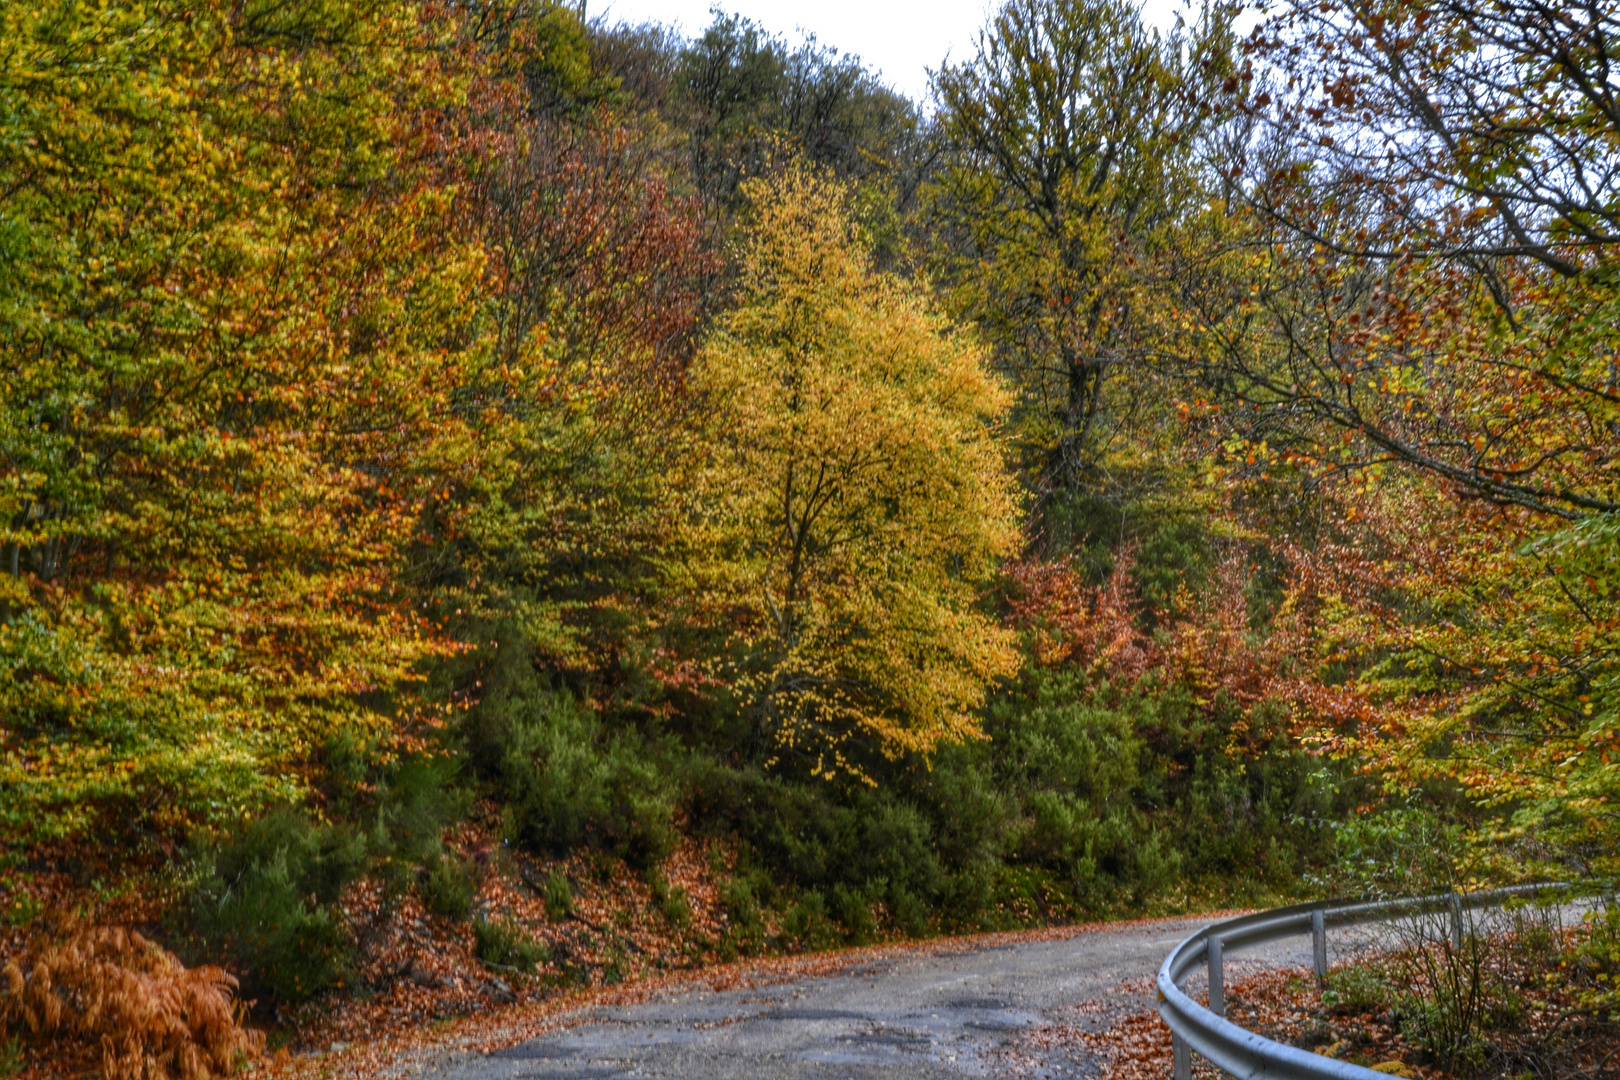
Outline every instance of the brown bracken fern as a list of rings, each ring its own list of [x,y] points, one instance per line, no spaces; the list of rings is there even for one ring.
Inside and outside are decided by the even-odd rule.
[[[122,927],[81,927],[58,939],[37,938],[21,956],[8,958],[0,972],[0,1032],[12,1031],[37,1041],[77,1038],[91,1053],[99,1046],[102,1074],[109,1080],[199,1080],[232,1073],[238,1064],[262,1050],[263,1033],[244,1027],[245,1006],[236,999],[237,979],[216,966],[186,968],[171,952]]]

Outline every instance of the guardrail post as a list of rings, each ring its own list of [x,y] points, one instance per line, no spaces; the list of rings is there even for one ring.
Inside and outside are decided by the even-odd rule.
[[[1460,950],[1463,945],[1464,933],[1463,906],[1461,897],[1453,891],[1450,897],[1450,921],[1452,945],[1456,949]]]
[[[1313,955],[1313,969],[1319,984],[1324,981],[1327,971],[1327,945],[1325,929],[1325,912],[1319,908],[1312,912],[1311,916]]]
[[[1180,1035],[1172,1032],[1173,1070],[1173,1080],[1191,1080],[1191,1063],[1190,1046]]]
[[[1209,993],[1209,1010],[1219,1016],[1224,1016],[1223,957],[1224,949],[1222,939],[1216,935],[1207,939],[1206,953]]]

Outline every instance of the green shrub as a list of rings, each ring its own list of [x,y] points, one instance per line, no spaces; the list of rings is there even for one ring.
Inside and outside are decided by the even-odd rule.
[[[539,966],[549,962],[550,950],[544,943],[536,941],[516,919],[507,914],[496,920],[478,918],[473,922],[475,955],[489,966],[533,975]]]
[[[886,900],[892,922],[906,936],[916,938],[928,937],[933,931],[931,913],[926,903],[902,886],[894,886],[888,890]]]
[[[571,884],[568,878],[560,871],[553,871],[544,882],[543,900],[548,919],[553,922],[560,922],[570,917],[573,912],[574,898]]]
[[[671,887],[667,879],[661,872],[654,870],[649,875],[649,885],[653,901],[668,924],[677,929],[684,929],[690,924],[691,910],[687,892],[682,886]]]
[[[1313,778],[1323,767],[1291,743],[1283,711],[1259,706],[1246,710],[1216,694],[1204,700],[1172,672],[1150,673],[1129,690],[1118,689],[1075,668],[1031,669],[996,697],[987,711],[986,769],[1017,812],[1006,850],[1015,861],[1050,868],[1066,876],[1080,906],[1095,910],[1136,909],[1180,878],[1237,879],[1279,891],[1296,879],[1303,857],[1324,855],[1327,832],[1319,823],[1331,814],[1334,800],[1349,798]]]
[[[365,838],[347,827],[317,825],[298,809],[280,808],[247,825],[237,834],[200,853],[205,869],[193,893],[189,912],[196,949],[202,957],[224,958],[241,971],[246,993],[267,1002],[296,1002],[348,983],[352,964],[352,946],[345,922],[335,902],[344,888],[361,874],[366,858]]]
[[[424,906],[434,914],[457,921],[464,920],[470,915],[478,886],[474,869],[469,862],[452,853],[433,853],[425,859],[419,887]]]
[[[835,939],[835,931],[829,918],[825,900],[820,892],[812,890],[803,894],[784,916],[782,923],[784,937],[791,946],[804,950],[822,949],[831,945]]]
[[[756,892],[775,881],[828,895],[839,885],[873,895],[904,892],[913,897],[937,900],[948,896],[953,868],[941,862],[939,837],[926,809],[908,800],[905,792],[888,788],[841,791],[822,781],[804,784],[749,768],[706,767],[697,774],[690,815],[711,829],[743,843],[760,874],[754,885]]]
[[[605,954],[602,974],[603,984],[608,985],[614,985],[623,982],[629,973],[629,967],[628,958],[623,950],[615,946],[607,950]]]
[[[1383,970],[1379,966],[1368,964],[1355,964],[1328,971],[1321,997],[1322,1003],[1329,1008],[1354,1013],[1366,1012],[1389,1007],[1395,1000],[1394,992]]]
[[[446,828],[463,817],[472,796],[461,784],[455,759],[436,755],[422,755],[406,759],[378,781],[373,846],[378,854],[414,865],[438,853],[441,848],[441,838]]]
[[[739,874],[728,879],[722,886],[720,893],[722,905],[730,921],[737,925],[753,925],[761,922],[761,908],[755,893],[754,884],[750,876]]]
[[[15,928],[23,928],[28,926],[44,912],[44,903],[30,894],[19,891],[11,897],[5,908],[5,923]]]
[[[869,944],[874,938],[877,928],[870,901],[861,891],[837,884],[833,889],[833,909],[837,920],[843,928],[848,942],[857,945]]]
[[[756,891],[756,876],[748,874],[738,874],[725,881],[720,892],[722,906],[728,918],[729,925],[720,947],[722,957],[729,960],[737,955],[756,955],[763,950],[765,943],[765,932],[762,909]]]
[[[566,693],[542,690],[534,683],[521,681],[490,695],[468,722],[468,736],[474,753],[505,806],[514,839],[535,850],[563,853],[585,845],[615,852],[636,867],[651,866],[674,849],[672,821],[677,791],[653,750],[628,731],[608,732],[597,714]]]
[[[1064,879],[1058,872],[1043,867],[1016,865],[1002,866],[994,877],[995,905],[991,912],[986,912],[985,929],[1015,929],[1027,927],[1033,922],[1048,925],[1071,919],[1079,913]]]
[[[1460,824],[1444,822],[1435,808],[1415,802],[1405,805],[1390,806],[1375,813],[1354,815],[1331,826],[1335,849],[1333,862],[1317,878],[1318,887],[1332,895],[1355,897],[1384,897],[1420,895],[1450,890],[1457,879],[1457,864],[1464,846],[1464,830]]]

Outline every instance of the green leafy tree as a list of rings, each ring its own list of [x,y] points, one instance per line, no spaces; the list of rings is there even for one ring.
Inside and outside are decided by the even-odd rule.
[[[922,149],[915,105],[886,87],[854,57],[808,40],[796,49],[737,15],[718,15],[707,31],[681,52],[676,73],[676,116],[689,133],[693,172],[702,193],[727,204],[736,198],[743,179],[764,172],[782,144],[807,161],[829,169],[845,180],[861,181],[910,167]]]
[[[1164,37],[1144,27],[1137,10],[1123,0],[1011,0],[994,17],[971,59],[942,69],[935,81],[945,162],[929,201],[940,245],[935,255],[954,310],[980,324],[1017,393],[1016,427],[1024,471],[1049,527],[1065,499],[1103,485],[1111,471],[1107,457],[1129,441],[1129,427],[1155,397],[1143,361],[1153,354],[1155,325],[1165,312],[1155,284],[1155,262],[1183,217],[1201,207],[1205,194],[1195,152],[1214,115],[1206,91],[1229,67],[1225,12],[1211,9],[1195,31],[1179,28]]]

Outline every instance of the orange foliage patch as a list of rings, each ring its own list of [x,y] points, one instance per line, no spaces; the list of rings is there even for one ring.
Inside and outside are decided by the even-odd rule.
[[[186,968],[173,954],[123,927],[80,927],[61,939],[38,938],[20,955],[8,959],[0,973],[0,1031],[14,1031],[37,1043],[54,1042],[58,1051],[73,1038],[89,1058],[99,1051],[101,1074],[109,1080],[198,1080],[231,1074],[242,1059],[256,1056],[263,1048],[263,1033],[244,1027],[245,1006],[236,998],[237,979],[218,967]]]
[[[1246,712],[1267,700],[1285,706],[1296,728],[1349,727],[1373,721],[1376,709],[1353,685],[1330,685],[1320,680],[1319,596],[1332,591],[1329,567],[1292,548],[1286,597],[1262,638],[1251,630],[1246,592],[1252,569],[1241,550],[1229,552],[1213,567],[1205,590],[1196,598],[1183,587],[1169,610],[1153,611],[1157,629],[1151,634],[1138,625],[1143,606],[1137,595],[1132,554],[1128,548],[1117,555],[1111,576],[1100,586],[1089,586],[1072,558],[1011,564],[1006,572],[1014,588],[1008,604],[1007,623],[1022,632],[1034,658],[1044,665],[1072,664],[1125,690],[1153,671],[1191,688],[1200,705],[1207,706],[1220,696]],[[1233,730],[1239,742],[1251,735],[1245,720]]]

